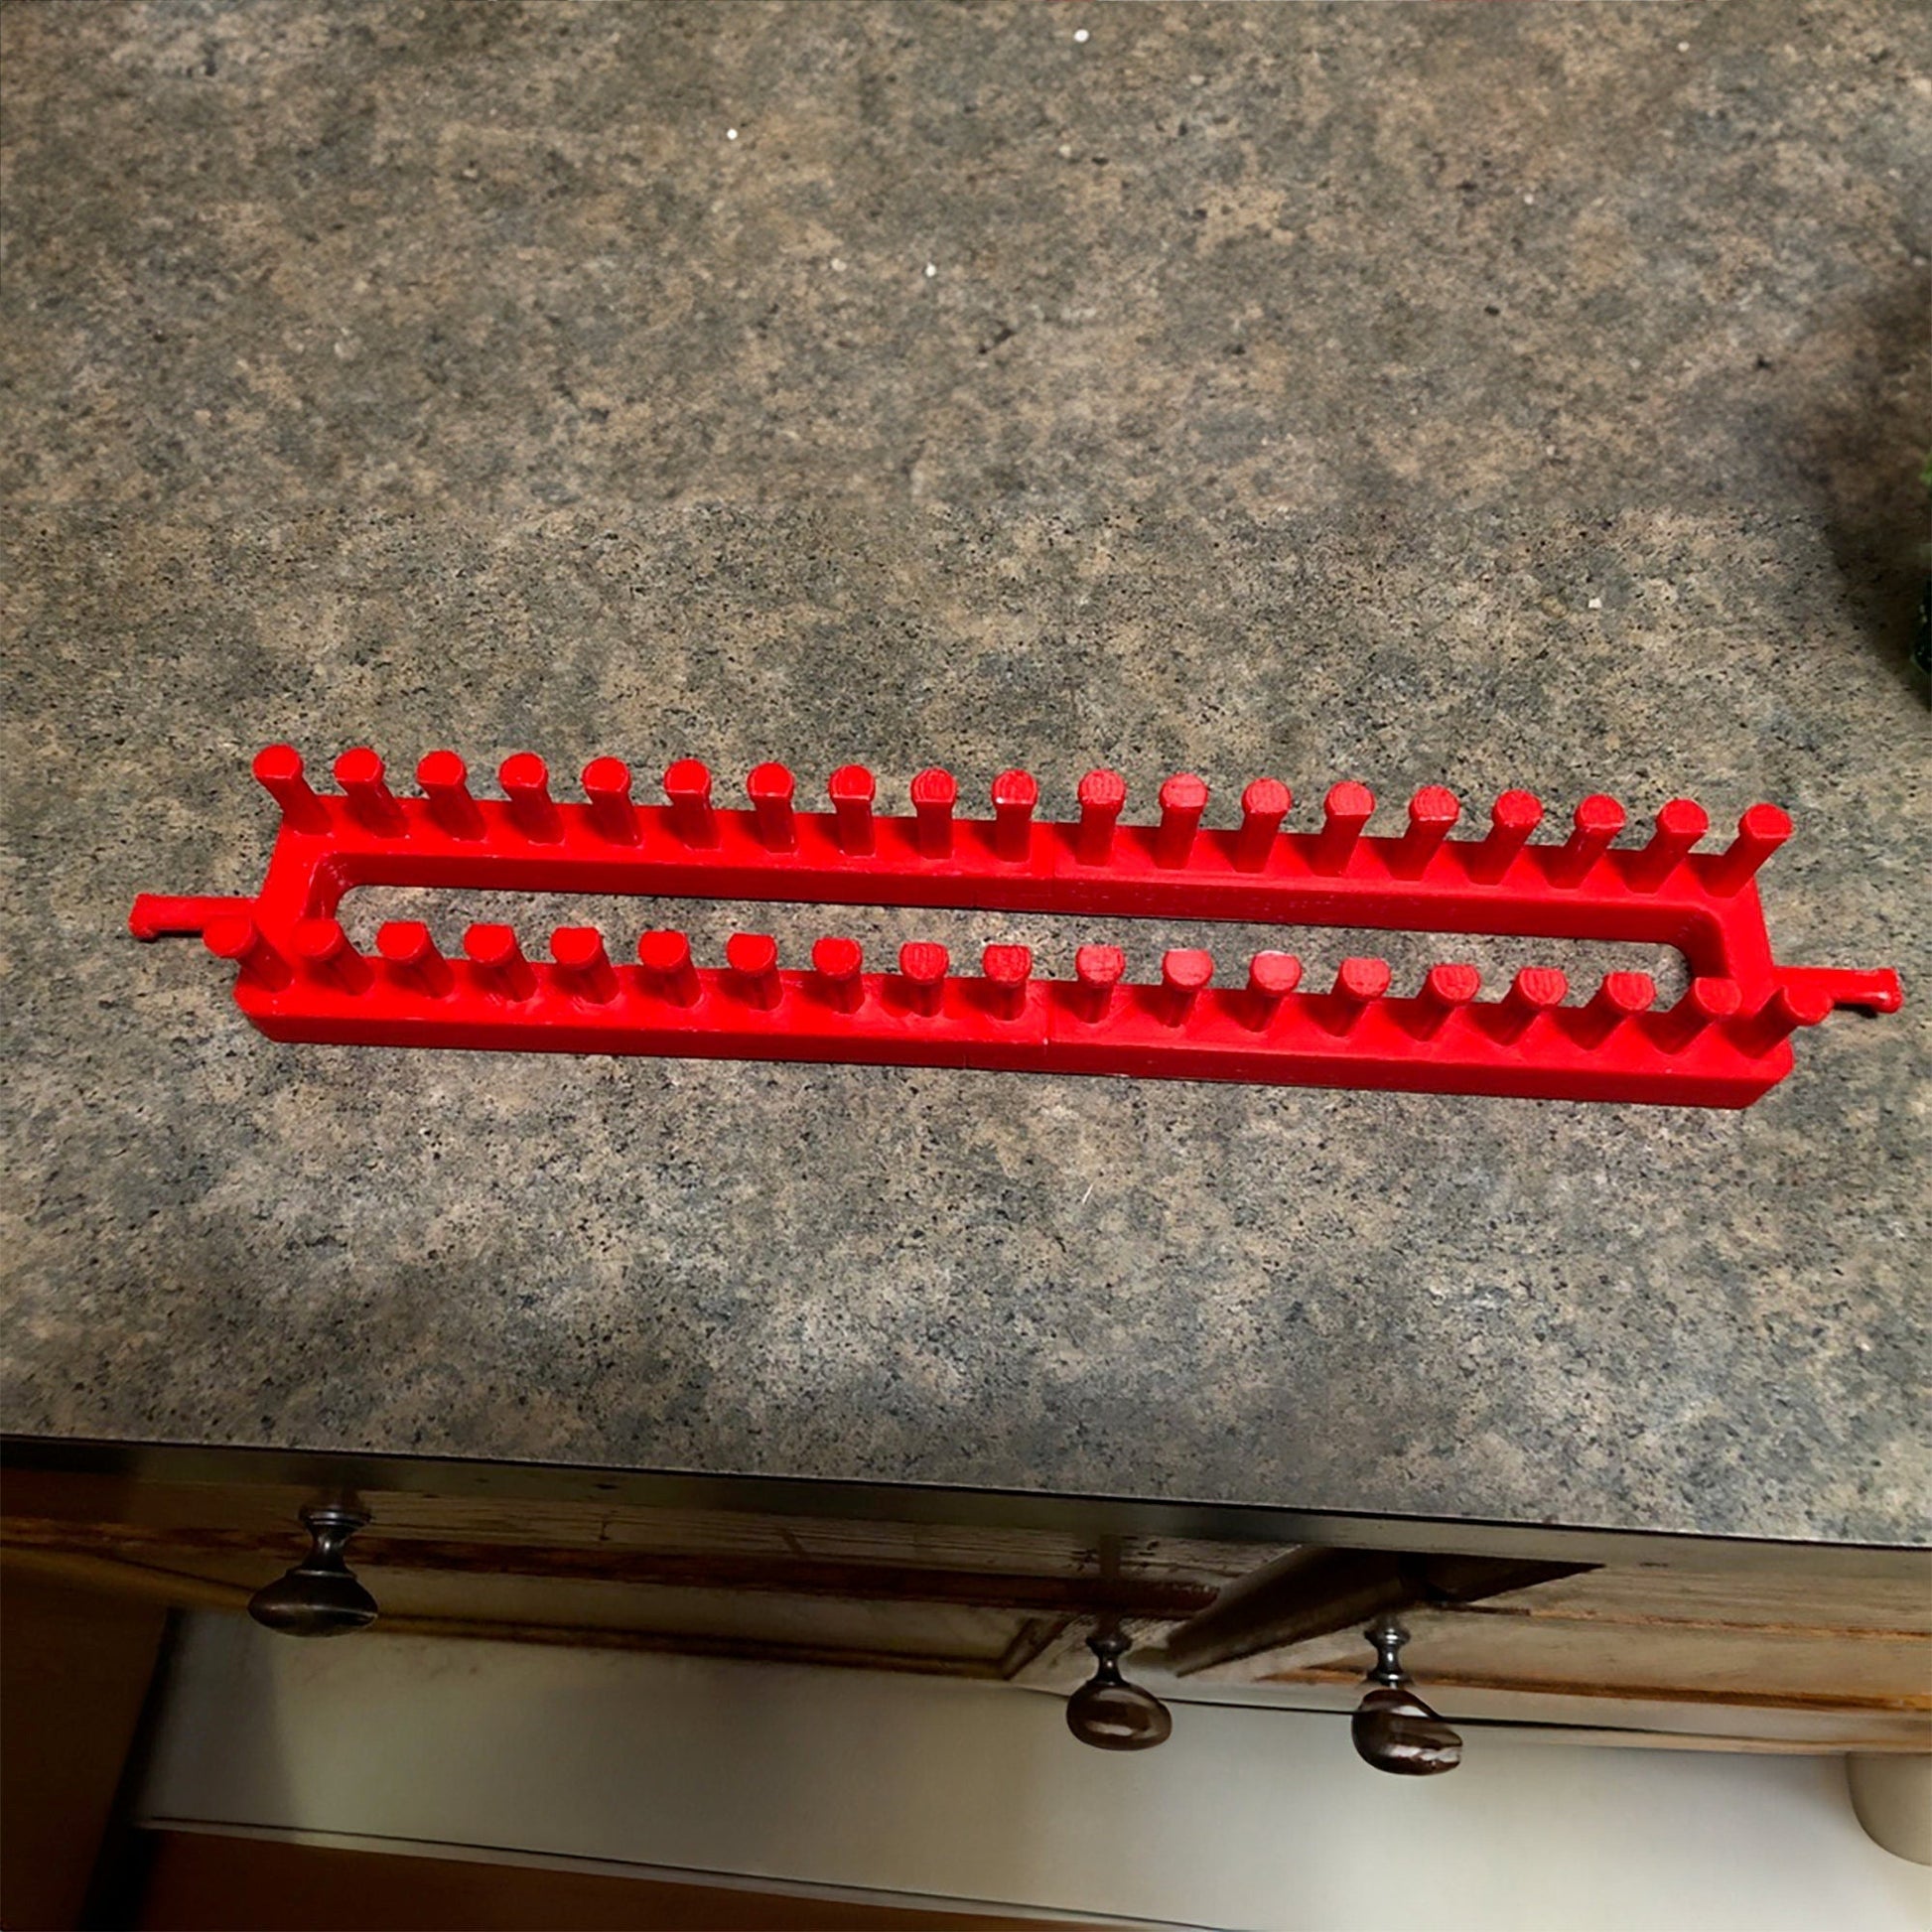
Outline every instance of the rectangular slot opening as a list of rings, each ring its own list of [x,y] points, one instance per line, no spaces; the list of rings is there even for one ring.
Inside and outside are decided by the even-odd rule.
[[[389,920],[421,920],[446,955],[461,956],[465,929],[474,921],[509,924],[532,960],[548,957],[551,931],[559,925],[590,926],[601,932],[614,962],[633,962],[637,935],[650,928],[685,931],[699,965],[723,964],[727,938],[738,931],[774,936],[782,968],[805,968],[815,940],[831,934],[860,942],[868,971],[892,971],[902,943],[925,940],[946,946],[957,973],[978,974],[982,949],[991,943],[1030,946],[1038,978],[1070,979],[1077,947],[1103,943],[1123,949],[1130,981],[1158,981],[1163,953],[1173,948],[1200,948],[1214,956],[1216,985],[1239,985],[1254,952],[1289,952],[1302,959],[1307,985],[1325,988],[1344,958],[1366,956],[1388,961],[1395,997],[1415,994],[1430,967],[1449,961],[1473,966],[1482,974],[1484,1000],[1499,998],[1523,966],[1554,967],[1568,975],[1572,1001],[1586,1000],[1607,972],[1647,972],[1656,984],[1660,1007],[1676,1001],[1688,985],[1689,969],[1679,950],[1659,944],[1342,926],[1032,913],[997,910],[369,886],[347,893],[337,914],[353,945],[372,953],[379,925]]]

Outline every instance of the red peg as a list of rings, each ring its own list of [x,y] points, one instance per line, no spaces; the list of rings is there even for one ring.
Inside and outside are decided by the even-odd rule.
[[[1033,968],[1032,949],[1022,945],[993,944],[986,947],[983,954],[983,969],[988,1008],[999,1019],[1018,1020],[1024,1016]]]
[[[1741,1007],[1741,989],[1733,979],[1701,976],[1692,979],[1683,997],[1655,1022],[1654,1037],[1665,1050],[1674,1052],[1685,1050],[1713,1027],[1735,1018]]]
[[[632,797],[632,775],[626,764],[614,757],[600,757],[587,763],[582,774],[582,785],[588,801],[588,822],[601,838],[616,844],[635,845],[639,835],[637,813]]]
[[[707,765],[695,759],[680,759],[667,767],[662,782],[669,805],[669,824],[674,835],[687,846],[703,849],[714,847],[718,842],[715,818],[711,802],[712,779]]]
[[[1564,846],[1549,856],[1550,876],[1555,884],[1570,886],[1579,885],[1616,837],[1626,821],[1623,809],[1616,800],[1600,793],[1584,797],[1575,810],[1572,834]]]
[[[1038,789],[1035,779],[1024,770],[1014,769],[1003,772],[994,780],[991,794],[995,817],[993,837],[994,851],[1000,859],[1015,862],[1024,861],[1032,855],[1033,816],[1037,803]]]
[[[957,798],[957,782],[948,771],[935,767],[920,771],[911,781],[910,796],[916,819],[916,842],[920,853],[926,858],[939,859],[949,857],[952,851],[953,813]]]
[[[1288,787],[1276,779],[1263,777],[1252,781],[1242,794],[1243,822],[1234,842],[1233,863],[1237,869],[1248,872],[1261,872],[1274,852],[1281,825],[1292,805],[1292,796]]]
[[[435,998],[449,994],[455,986],[454,973],[437,948],[427,925],[418,920],[386,921],[378,930],[376,942],[389,982],[403,991]]]
[[[1545,811],[1536,795],[1520,788],[1501,792],[1491,808],[1491,831],[1466,854],[1470,876],[1482,883],[1492,883],[1500,879],[1541,823]]]
[[[1165,952],[1162,961],[1162,998],[1159,1003],[1160,1017],[1172,1026],[1179,1026],[1186,1020],[1199,994],[1211,981],[1214,963],[1210,953],[1197,949],[1175,949]]]
[[[1756,1013],[1735,1024],[1731,1032],[1739,1046],[1747,1052],[1768,1053],[1797,1029],[1819,1025],[1833,1012],[1834,1003],[1829,993],[1815,987],[1779,987]]]
[[[1631,885],[1638,890],[1653,891],[1662,886],[1708,830],[1708,816],[1701,806],[1689,799],[1674,799],[1665,804],[1656,815],[1654,832],[1648,843],[1629,858],[1627,876]]]
[[[1296,990],[1302,978],[1302,962],[1294,955],[1271,951],[1255,953],[1251,960],[1243,1019],[1254,1031],[1262,1031],[1271,1023],[1285,998]]]
[[[350,815],[366,830],[390,837],[404,830],[402,810],[385,782],[383,760],[369,748],[353,748],[343,753],[335,761],[334,772],[346,797]]]
[[[774,937],[764,934],[735,933],[728,938],[726,948],[727,965],[731,970],[733,990],[752,1007],[766,1011],[773,1010],[779,1005],[782,989],[777,967],[777,947]]]
[[[1412,1028],[1420,1038],[1435,1038],[1454,1014],[1474,1002],[1480,987],[1480,974],[1474,966],[1458,963],[1443,963],[1432,967],[1426,976],[1415,1003]]]
[[[1415,793],[1410,803],[1408,826],[1391,855],[1391,868],[1397,877],[1412,879],[1422,875],[1459,817],[1460,805],[1453,793],[1442,786],[1425,786]]]
[[[470,925],[464,935],[464,950],[474,967],[476,983],[483,992],[500,999],[519,1002],[530,998],[538,991],[535,970],[523,954],[513,928],[501,923],[481,922]]]
[[[1076,987],[1073,1004],[1080,1018],[1096,1024],[1105,1017],[1112,1002],[1114,990],[1125,972],[1125,956],[1121,949],[1106,945],[1086,945],[1077,949],[1074,962]]]
[[[552,933],[550,951],[556,968],[555,982],[572,997],[596,1005],[607,1004],[618,996],[619,983],[601,934],[596,928],[580,926],[558,926]]]
[[[145,942],[170,934],[201,934],[212,919],[237,912],[252,915],[258,902],[253,898],[138,894],[129,914],[130,935]]]
[[[1106,863],[1111,854],[1115,827],[1126,800],[1126,780],[1117,772],[1104,768],[1091,771],[1080,780],[1077,793],[1080,815],[1074,839],[1075,858],[1082,864],[1099,865]]]
[[[469,789],[465,762],[454,753],[443,749],[426,754],[417,766],[417,782],[429,801],[429,817],[438,828],[453,839],[472,840],[483,838],[485,828],[483,815]]]
[[[542,759],[531,753],[519,753],[506,758],[499,766],[498,779],[508,801],[508,817],[522,836],[534,843],[555,844],[563,839],[563,821],[549,791],[547,768]]]
[[[1170,777],[1160,788],[1159,797],[1161,816],[1154,842],[1154,863],[1165,868],[1178,868],[1185,864],[1209,796],[1209,789],[1203,780],[1191,773],[1180,773]]]
[[[645,985],[653,995],[676,1007],[691,1008],[698,1004],[703,989],[692,958],[687,934],[677,929],[655,929],[639,935],[637,954]]]
[[[1733,895],[1749,882],[1766,859],[1792,835],[1792,823],[1787,814],[1773,804],[1759,803],[1748,808],[1741,817],[1736,838],[1712,866],[1708,878],[1709,890],[1720,895]]]
[[[209,954],[235,962],[238,982],[264,992],[275,992],[289,985],[294,975],[289,965],[261,935],[252,918],[244,914],[224,914],[211,919],[203,930],[203,942]]]
[[[1570,1035],[1580,1045],[1598,1046],[1629,1020],[1650,1010],[1656,1001],[1655,984],[1647,974],[1631,972],[1613,972],[1605,975],[1598,989],[1587,1004],[1571,1017]]]
[[[908,942],[900,947],[899,968],[905,999],[910,1010],[929,1018],[941,1013],[944,987],[950,964],[947,949],[942,945],[926,942]]]
[[[1324,801],[1324,824],[1313,849],[1311,863],[1315,872],[1332,875],[1344,870],[1375,807],[1374,795],[1365,785],[1352,781],[1342,781],[1331,787]]]
[[[1568,993],[1568,980],[1561,970],[1528,966],[1517,973],[1507,996],[1488,1013],[1490,1029],[1497,1038],[1509,1043],[1520,1039],[1541,1015],[1562,1005]]]
[[[1345,1034],[1353,1031],[1369,1008],[1387,993],[1392,975],[1386,961],[1371,957],[1350,957],[1341,962],[1332,990],[1332,1016],[1334,1031]]]
[[[859,1010],[864,996],[862,973],[863,955],[861,944],[849,938],[826,936],[814,943],[812,960],[818,990],[828,1005],[840,1012],[850,1014]]]
[[[1872,1016],[1899,1012],[1903,1004],[1903,989],[1895,968],[1866,969],[1824,967],[1779,967],[1778,976],[1783,985],[1811,985],[1829,994],[1836,1009],[1860,1011]]]
[[[795,780],[790,770],[778,761],[758,764],[747,776],[746,787],[752,810],[755,833],[761,844],[771,851],[790,851],[796,846],[794,812]]]
[[[373,974],[366,960],[350,945],[340,923],[332,917],[315,917],[296,920],[290,932],[290,943],[303,976],[318,986],[342,993],[360,994],[371,984]]]
[[[302,759],[290,745],[274,745],[264,748],[253,760],[252,773],[282,808],[284,828],[307,833],[327,832],[330,824],[329,811],[305,778]]]
[[[849,764],[834,771],[828,781],[828,792],[834,809],[836,839],[842,851],[849,855],[870,854],[874,849],[873,803],[876,793],[876,782],[870,770],[861,765]]]

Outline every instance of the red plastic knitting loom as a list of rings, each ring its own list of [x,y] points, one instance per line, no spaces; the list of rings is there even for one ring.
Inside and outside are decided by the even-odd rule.
[[[1037,821],[1035,780],[1020,770],[994,780],[991,819],[956,818],[956,780],[935,768],[912,779],[909,816],[876,814],[874,775],[853,765],[831,774],[829,812],[796,811],[792,773],[773,763],[750,772],[747,809],[716,808],[707,767],[685,759],[664,773],[665,805],[635,804],[627,767],[605,757],[583,771],[584,803],[553,800],[542,760],[519,753],[500,766],[503,801],[473,797],[461,759],[439,750],[417,766],[422,797],[395,797],[373,751],[348,750],[334,764],[342,794],[317,794],[295,750],[273,746],[253,765],[284,814],[261,891],[252,898],[139,897],[129,922],[137,938],[200,931],[208,950],[236,964],[236,1003],[276,1040],[911,1064],[1728,1107],[1749,1105],[1792,1068],[1791,1034],[1842,1007],[1891,1013],[1903,1000],[1896,973],[1777,965],[1753,876],[1792,828],[1776,806],[1752,805],[1725,851],[1696,853],[1709,819],[1688,799],[1664,805],[1644,846],[1612,848],[1626,815],[1610,797],[1586,797],[1563,844],[1531,843],[1545,810],[1532,793],[1503,792],[1483,837],[1451,840],[1459,802],[1440,786],[1417,791],[1400,834],[1367,834],[1374,796],[1350,781],[1327,792],[1319,831],[1283,832],[1291,793],[1273,778],[1246,787],[1238,830],[1202,828],[1207,785],[1183,773],[1161,786],[1157,825],[1120,824],[1127,786],[1114,771],[1088,773],[1073,822]],[[1437,964],[1413,994],[1394,997],[1384,961],[1351,957],[1326,990],[1306,990],[1292,954],[1257,952],[1241,985],[1214,987],[1209,953],[1169,951],[1158,984],[1125,984],[1119,949],[1081,946],[1071,981],[1036,979],[1028,947],[987,946],[980,976],[953,975],[944,947],[908,943],[892,972],[867,972],[854,940],[820,939],[807,969],[781,968],[770,936],[735,934],[721,968],[695,966],[683,932],[644,932],[634,965],[614,963],[594,928],[557,927],[547,961],[527,958],[507,925],[471,925],[462,959],[444,958],[420,921],[383,924],[372,956],[354,949],[335,915],[345,892],[370,885],[833,902],[1431,930],[1668,944],[1685,953],[1693,975],[1681,1000],[1661,1012],[1646,974],[1612,971],[1585,1003],[1571,1004],[1561,971],[1526,967],[1499,999],[1483,1001],[1474,967]]]

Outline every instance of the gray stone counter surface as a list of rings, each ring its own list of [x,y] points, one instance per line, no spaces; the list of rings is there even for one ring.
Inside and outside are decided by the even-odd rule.
[[[14,1431],[535,1459],[1854,1540],[1917,1540],[1932,1471],[1926,1409],[1929,733],[1909,643],[1924,518],[1932,13],[1883,0],[1542,8],[262,4],[4,6],[5,961],[4,1412]],[[251,891],[273,824],[247,759],[284,738],[318,761],[367,742],[401,773],[446,743],[486,779],[504,754],[709,760],[730,789],[754,761],[874,764],[885,796],[939,761],[973,794],[1019,763],[1062,814],[1082,770],[1116,764],[1144,803],[1170,770],[1204,774],[1221,824],[1250,775],[1286,778],[1306,824],[1328,782],[1537,789],[1561,811],[1599,788],[1646,816],[1685,791],[1725,822],[1762,796],[1799,822],[1763,883],[1784,959],[1900,968],[1907,1011],[1805,1036],[1795,1077],[1745,1113],[941,1072],[276,1046],[249,1030],[201,947],[126,937],[137,891]],[[1035,920],[831,914],[866,939],[1034,937],[1054,973],[1080,938],[1125,936],[1142,971],[1158,939]],[[595,907],[620,947],[662,906]],[[794,956],[823,924],[797,908],[768,915]],[[1593,953],[1483,947],[1491,968]],[[706,949],[738,922],[729,906],[692,915]],[[1356,942],[1310,933],[1311,974]]]

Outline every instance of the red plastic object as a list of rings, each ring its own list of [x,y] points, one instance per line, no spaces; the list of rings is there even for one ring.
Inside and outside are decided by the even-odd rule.
[[[1238,829],[1203,827],[1207,786],[1185,773],[1160,787],[1158,824],[1121,824],[1125,781],[1104,770],[1082,779],[1074,822],[1038,821],[1035,779],[1013,770],[994,781],[991,817],[956,817],[957,784],[939,769],[913,779],[909,815],[878,814],[873,774],[855,765],[832,774],[829,811],[797,811],[792,774],[768,763],[749,775],[747,809],[717,806],[706,767],[684,759],[664,773],[665,804],[637,805],[627,768],[608,757],[586,767],[583,804],[553,799],[542,760],[522,753],[501,766],[502,801],[473,797],[461,759],[436,751],[417,769],[423,796],[395,796],[373,752],[353,749],[336,762],[341,795],[315,792],[294,750],[277,745],[254,761],[284,815],[262,890],[251,899],[139,897],[129,923],[138,938],[193,931],[236,967],[235,999],[259,1031],[281,1040],[897,1063],[1736,1107],[1750,1103],[1791,1069],[1790,1035],[1841,1006],[1894,1012],[1902,1001],[1896,973],[1782,967],[1773,960],[1753,874],[1791,829],[1775,806],[1753,805],[1724,851],[1695,853],[1708,820],[1689,800],[1665,805],[1647,844],[1613,848],[1625,816],[1613,799],[1585,798],[1561,843],[1531,843],[1544,809],[1530,793],[1504,792],[1482,834],[1451,838],[1459,803],[1439,786],[1417,792],[1400,833],[1368,834],[1375,799],[1358,783],[1331,789],[1318,831],[1282,832],[1290,794],[1271,778],[1248,786]],[[372,956],[351,947],[335,916],[345,892],[368,885],[816,901],[1471,932],[1671,944],[1691,962],[1690,990],[1664,1012],[1646,975],[1614,972],[1577,1002],[1560,972],[1532,966],[1488,1001],[1471,966],[1439,964],[1412,993],[1394,993],[1384,961],[1347,959],[1330,985],[1307,987],[1293,955],[1266,951],[1218,985],[1209,953],[1168,952],[1159,984],[1126,984],[1117,948],[1081,946],[1071,981],[1036,978],[1026,947],[989,946],[979,974],[955,974],[942,946],[912,943],[885,970],[866,971],[856,942],[831,936],[802,968],[782,966],[769,936],[735,935],[722,968],[695,965],[684,933],[645,932],[632,962],[612,960],[595,930],[559,927],[544,960],[527,957],[510,927],[472,925],[460,959],[444,959],[418,921],[385,924]]]

